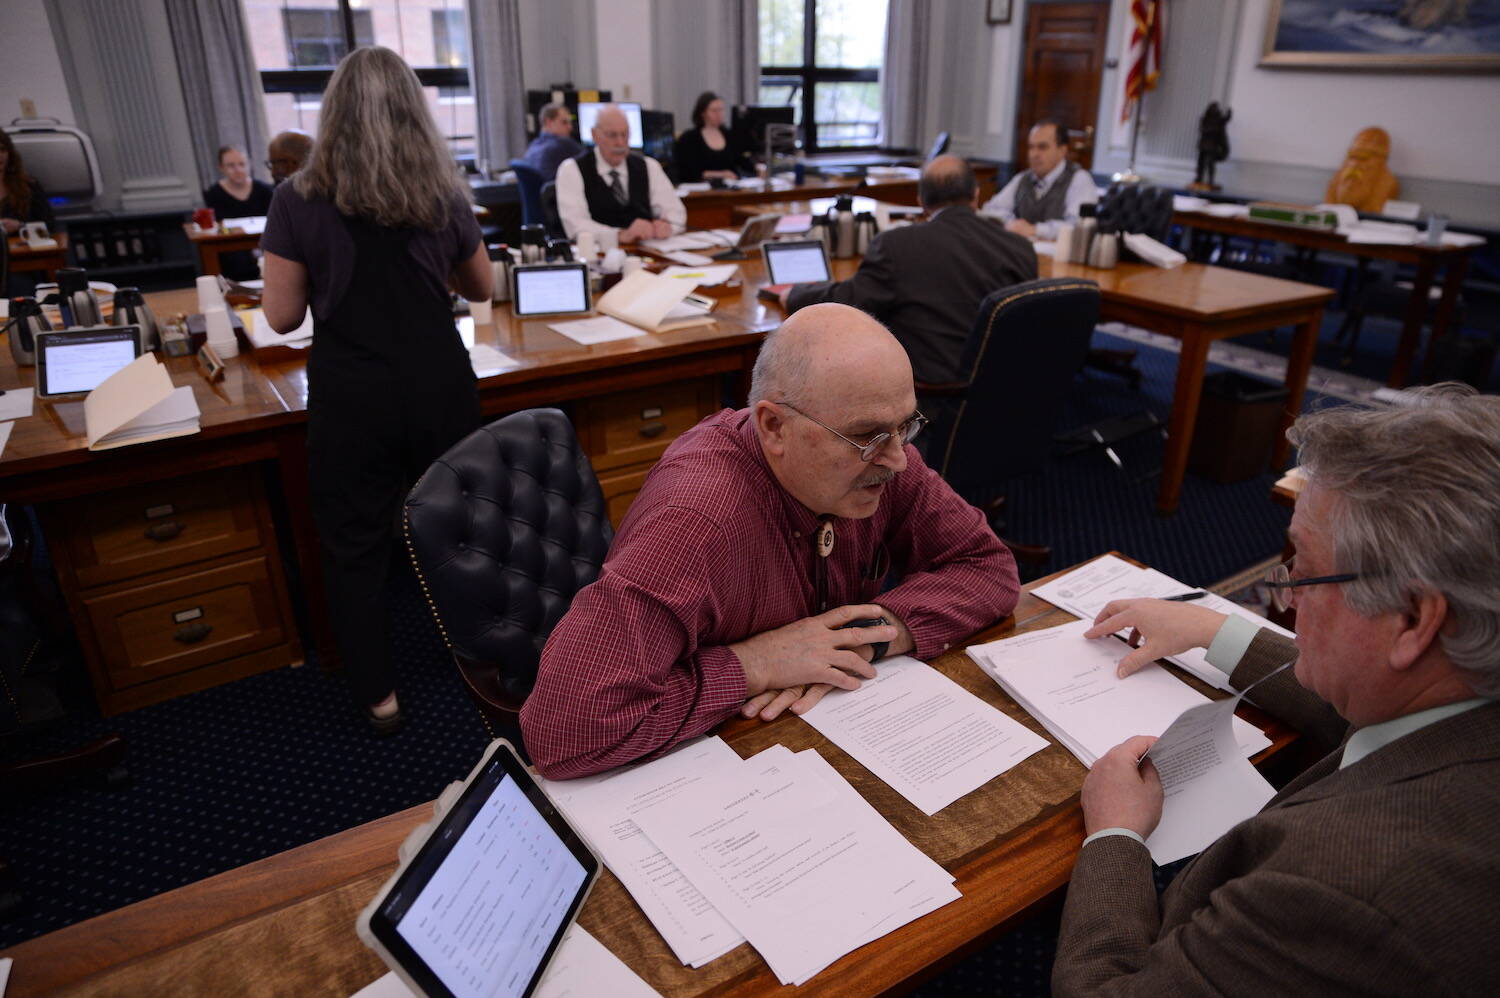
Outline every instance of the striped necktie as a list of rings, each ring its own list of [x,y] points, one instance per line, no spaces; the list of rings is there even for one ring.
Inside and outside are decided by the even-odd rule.
[[[619,170],[610,170],[610,187],[611,191],[618,202],[623,205],[627,203],[627,196],[620,179]]]

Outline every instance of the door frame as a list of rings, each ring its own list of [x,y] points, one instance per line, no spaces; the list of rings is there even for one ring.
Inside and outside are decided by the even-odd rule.
[[[1109,32],[1115,0],[1025,0],[1024,15],[1020,25],[1019,55],[1016,66],[1015,90],[1014,133],[1009,154],[1012,158],[1008,161],[1012,177],[1028,169],[1024,154],[1018,162],[1014,157],[1021,143],[1023,134],[1029,133],[1030,123],[1023,123],[1021,119],[1027,64],[1027,28],[1033,9],[1045,6],[1080,3],[1102,3],[1105,11],[1105,41],[1103,57],[1100,64],[1099,85],[1099,99],[1103,98],[1103,74],[1109,67]],[[1098,115],[1097,99],[1093,120],[1078,123],[1081,127],[1092,124],[1095,128],[1093,151],[1097,154],[1100,133]]]

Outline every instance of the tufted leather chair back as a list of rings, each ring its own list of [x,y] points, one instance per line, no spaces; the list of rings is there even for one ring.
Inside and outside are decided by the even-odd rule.
[[[463,677],[488,721],[511,725],[535,682],[542,647],[578,591],[597,577],[613,536],[600,486],[566,416],[555,408],[516,412],[469,434],[434,463],[407,496],[404,512],[407,547],[430,609]]]
[[[1164,243],[1167,237],[1173,213],[1173,199],[1171,191],[1148,184],[1113,184],[1101,199],[1096,211],[1101,231],[1124,233],[1142,233]]]
[[[934,418],[928,460],[959,494],[1040,468],[1048,454],[1069,385],[1083,363],[1099,315],[1100,293],[1097,283],[1075,278],[1052,278],[1021,283],[992,292],[981,304],[960,365],[968,383],[958,403]]]

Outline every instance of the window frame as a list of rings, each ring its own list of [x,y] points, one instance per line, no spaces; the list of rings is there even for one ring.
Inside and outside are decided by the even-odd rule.
[[[804,150],[808,153],[835,151],[845,152],[878,150],[882,148],[881,122],[877,122],[877,141],[871,144],[857,145],[849,144],[827,145],[819,143],[816,110],[816,88],[819,83],[866,82],[879,84],[884,65],[877,69],[818,66],[816,59],[817,0],[803,0],[803,47],[801,65],[761,65],[758,84],[786,85],[794,83],[800,85],[801,127]]]

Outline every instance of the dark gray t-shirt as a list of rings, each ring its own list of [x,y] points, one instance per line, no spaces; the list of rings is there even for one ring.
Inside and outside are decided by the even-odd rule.
[[[277,186],[260,243],[262,250],[302,264],[308,271],[309,298],[314,318],[321,321],[329,317],[341,301],[353,276],[354,244],[333,203],[320,199],[304,200],[289,181]],[[446,225],[437,231],[417,230],[409,245],[413,266],[445,295],[449,276],[459,263],[473,255],[481,240],[481,231],[468,203],[455,199]]]

